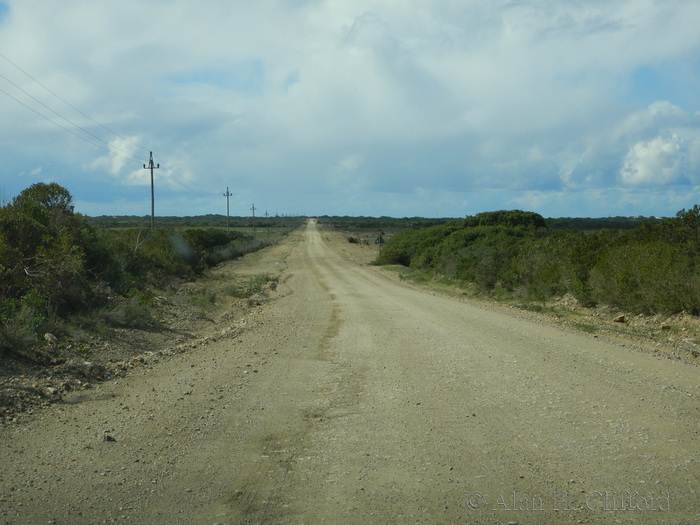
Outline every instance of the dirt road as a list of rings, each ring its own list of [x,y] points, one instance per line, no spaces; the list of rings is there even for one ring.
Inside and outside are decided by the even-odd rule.
[[[245,319],[227,318],[224,305],[213,329],[198,347],[71,398],[0,432],[0,523],[276,524],[533,523],[697,523],[700,515],[699,368],[650,355],[518,315],[420,291],[386,278],[379,269],[364,266],[342,254],[331,233],[322,232],[312,220],[306,230],[257,257],[256,268],[278,276],[277,298],[254,311]]]

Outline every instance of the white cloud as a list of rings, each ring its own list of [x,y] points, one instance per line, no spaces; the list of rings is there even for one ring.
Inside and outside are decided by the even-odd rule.
[[[559,167],[560,178],[565,188],[576,189],[622,185],[622,187],[672,184],[689,184],[698,180],[698,164],[688,161],[693,154],[695,141],[700,135],[700,120],[690,119],[688,113],[681,108],[666,101],[658,101],[621,117],[618,122],[611,122],[606,128],[595,129],[589,135],[577,137],[579,148],[575,147],[576,142],[571,141],[567,150],[562,152]]]
[[[700,85],[700,76],[692,66],[700,48],[700,3],[695,0],[592,0],[584,2],[484,0],[406,0],[210,2],[205,8],[195,0],[125,0],[118,2],[12,0],[0,27],[0,50],[44,85],[128,140],[124,141],[99,127],[94,133],[110,144],[111,155],[66,133],[0,92],[0,146],[9,173],[27,173],[38,163],[48,168],[31,176],[54,177],[69,187],[81,184],[81,203],[90,201],[84,170],[114,188],[114,214],[125,200],[122,186],[149,184],[149,173],[141,167],[151,149],[160,157],[161,208],[177,214],[208,213],[211,206],[188,201],[198,209],[186,210],[179,197],[178,175],[195,182],[200,192],[219,196],[229,184],[237,193],[267,199],[280,213],[291,202],[315,213],[335,213],[324,206],[353,198],[373,205],[378,216],[389,202],[394,213],[413,215],[408,207],[421,205],[421,199],[410,200],[418,188],[430,187],[430,195],[458,213],[468,200],[463,192],[503,192],[503,202],[513,202],[508,192],[541,192],[531,205],[555,207],[556,196],[621,188],[642,192],[645,188],[700,183],[700,118],[694,96],[679,101],[670,87],[681,78],[685,86]],[[0,73],[68,118],[94,131],[93,124],[0,57]],[[655,87],[636,85],[635,72],[647,66],[663,67],[664,76]],[[0,87],[44,115],[50,112],[0,77]],[[664,201],[669,208],[678,202],[664,192]],[[406,198],[384,199],[387,191]]]
[[[342,158],[338,165],[338,169],[344,172],[350,173],[354,173],[361,166],[364,161],[364,157],[362,154],[358,154],[350,154]]]
[[[138,169],[130,171],[121,177],[121,182],[126,185],[135,186],[143,186],[150,185],[150,171],[143,169]]]
[[[614,131],[614,138],[618,139],[623,137],[628,138],[631,136],[643,136],[656,133],[661,129],[682,125],[687,117],[686,112],[681,108],[666,101],[655,101],[646,108],[642,108],[629,114],[616,127]]]
[[[124,169],[140,159],[136,155],[142,155],[138,145],[140,137],[119,137],[110,141],[108,145],[109,152],[95,159],[89,165],[89,169],[95,171],[105,171],[111,175],[116,177],[123,173]]]
[[[682,154],[678,136],[674,135],[667,138],[657,137],[647,142],[640,142],[631,147],[625,159],[621,174],[623,183],[630,186],[651,185],[660,185],[678,183],[682,174]]]

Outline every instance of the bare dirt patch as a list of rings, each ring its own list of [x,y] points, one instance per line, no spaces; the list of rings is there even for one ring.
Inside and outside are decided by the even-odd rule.
[[[608,341],[543,314],[418,288],[380,269],[357,263],[361,252],[350,252],[311,222],[306,230],[274,248],[220,270],[207,285],[225,288],[242,275],[276,277],[274,289],[245,301],[242,316],[216,300],[217,310],[185,348],[86,390],[66,394],[63,400],[0,429],[0,523],[88,523],[249,524],[329,523],[346,524],[429,523],[621,523],[626,524],[693,523],[699,513],[698,390],[697,367]]]
[[[153,298],[147,313],[152,322],[146,328],[109,328],[98,334],[80,334],[80,339],[66,338],[54,342],[47,340],[45,354],[53,357],[49,365],[43,367],[8,357],[0,365],[0,424],[16,423],[23,415],[30,415],[36,410],[60,401],[70,392],[97,389],[106,381],[125,376],[134,369],[150,368],[172,355],[195,349],[222,336],[221,324],[231,326],[281,294],[277,287],[284,261],[263,262],[264,256],[254,253],[238,260],[225,262],[210,270],[197,280],[172,285],[168,290],[150,290]]]
[[[404,277],[408,272],[402,267],[386,267],[381,270],[388,277],[407,286],[415,286],[438,293],[471,301],[484,302],[495,308],[505,308],[534,320],[568,327],[599,338],[655,355],[696,365],[700,363],[700,318],[684,312],[678,314],[640,315],[605,306],[590,308],[583,306],[570,294],[556,300],[543,303],[507,301],[500,301],[490,297],[471,293],[463,288],[441,282],[440,275],[427,282]],[[355,232],[329,229],[323,229],[323,234],[329,243],[350,260],[359,264],[370,265],[376,258],[380,249],[379,245],[347,242],[348,237],[359,239],[366,238],[371,241],[372,237]]]

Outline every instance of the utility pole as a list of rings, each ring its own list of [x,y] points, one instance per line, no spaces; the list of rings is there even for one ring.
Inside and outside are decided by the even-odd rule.
[[[227,186],[226,192],[224,195],[227,199],[227,235],[230,235],[229,230],[229,198],[233,195],[229,193],[229,189]]]
[[[154,175],[153,173],[154,169],[159,169],[159,164],[155,166],[154,165],[152,152],[150,152],[150,157],[148,166],[143,165],[144,169],[150,169],[151,185],[151,202],[152,206],[151,217],[151,230],[154,230]]]
[[[255,217],[255,209],[254,203],[251,208],[252,212],[253,230],[253,238],[255,239],[256,234]]]
[[[267,211],[265,212],[266,222],[266,237],[269,242],[269,216]]]

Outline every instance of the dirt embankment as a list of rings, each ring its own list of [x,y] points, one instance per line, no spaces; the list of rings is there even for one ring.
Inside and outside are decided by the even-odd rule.
[[[0,523],[359,523],[693,523],[699,513],[698,403],[700,396],[697,367],[600,334],[571,329],[558,319],[418,289],[363,263],[373,254],[311,224],[278,246],[216,269],[206,285],[223,289],[242,275],[269,274],[276,284],[249,304],[218,297],[215,312],[178,332],[136,364],[132,359],[124,376],[100,382],[0,429],[3,451],[0,463]]]

